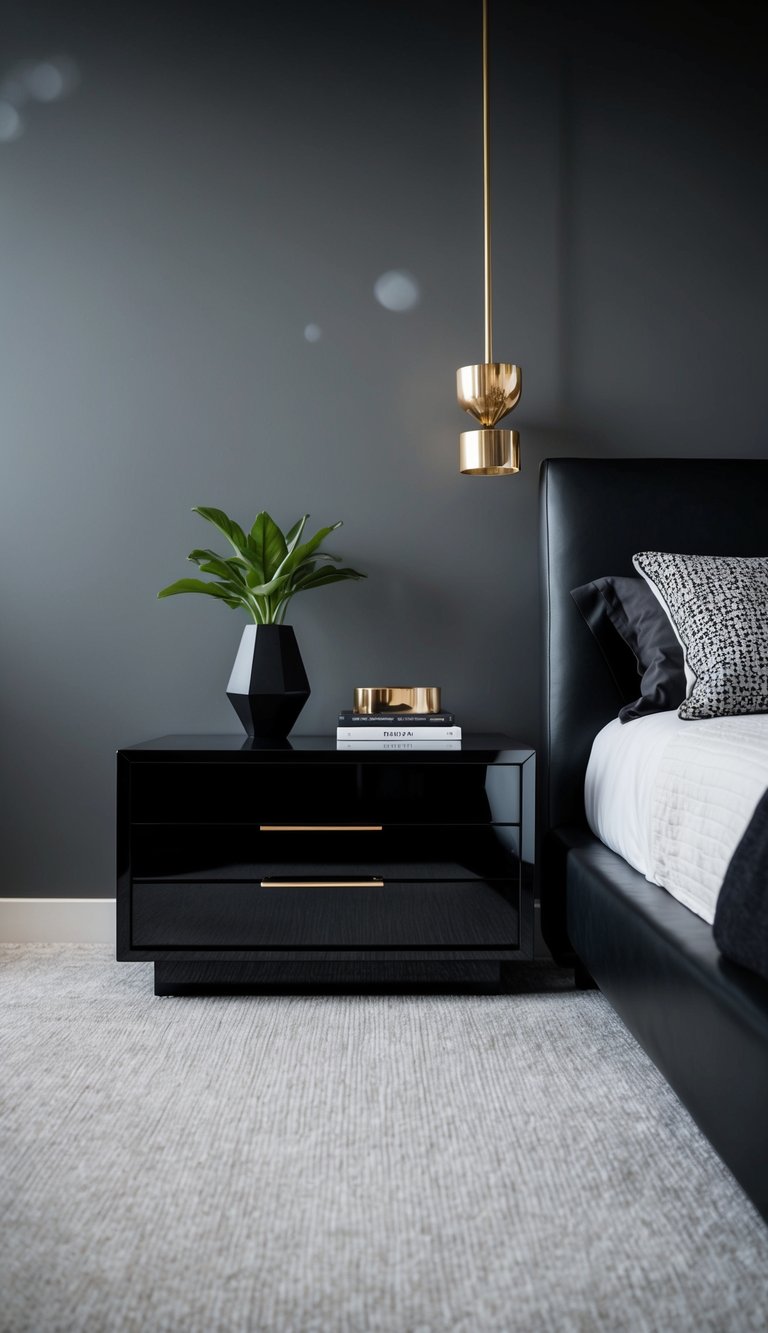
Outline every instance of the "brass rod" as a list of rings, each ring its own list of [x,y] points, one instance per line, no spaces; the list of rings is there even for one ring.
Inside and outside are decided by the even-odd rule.
[[[283,888],[287,887],[310,888],[349,887],[384,887],[384,880],[375,878],[361,879],[318,880],[304,879],[282,879],[273,878],[260,880],[260,887],[265,888]]]
[[[332,832],[351,831],[358,832],[383,831],[383,826],[379,825],[327,824],[320,825],[288,824],[263,824],[258,827],[261,832]]]
[[[488,365],[493,362],[492,310],[491,228],[490,171],[490,109],[489,86],[488,19],[488,0],[483,0],[482,58],[483,64],[483,204],[484,226],[484,286],[485,308],[485,361]]]

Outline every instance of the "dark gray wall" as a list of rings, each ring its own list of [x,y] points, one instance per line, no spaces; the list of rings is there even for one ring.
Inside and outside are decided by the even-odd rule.
[[[64,53],[77,63],[81,81],[66,99],[23,107],[23,134],[0,145],[0,285],[2,448],[0,596],[4,895],[109,895],[113,890],[113,772],[116,747],[165,732],[236,730],[224,689],[244,619],[200,598],[156,602],[156,589],[188,571],[186,552],[210,539],[192,504],[216,504],[247,522],[263,507],[286,525],[307,509],[317,523],[345,520],[335,547],[370,578],[295,600],[293,617],[313,689],[298,729],[326,733],[357,682],[438,682],[467,729],[503,729],[532,742],[538,737],[536,512],[537,463],[550,453],[752,455],[765,453],[766,186],[759,31],[742,13],[692,5],[618,18],[612,6],[495,5],[494,117],[496,354],[523,364],[525,392],[514,423],[522,433],[523,473],[511,481],[458,476],[454,368],[482,358],[478,4],[404,3],[216,7],[216,17],[175,4],[115,17],[96,8],[31,1],[4,9],[3,77],[20,61]],[[373,300],[373,281],[388,269],[406,269],[418,279],[422,300],[410,313],[392,314]],[[319,342],[304,340],[307,323],[323,328]]]

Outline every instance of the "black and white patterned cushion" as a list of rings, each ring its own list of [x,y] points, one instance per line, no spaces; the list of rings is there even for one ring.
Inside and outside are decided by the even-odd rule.
[[[690,720],[768,711],[768,557],[730,557],[675,554],[650,551],[636,554],[632,561],[666,611],[683,649],[687,695],[679,709],[679,717]]]

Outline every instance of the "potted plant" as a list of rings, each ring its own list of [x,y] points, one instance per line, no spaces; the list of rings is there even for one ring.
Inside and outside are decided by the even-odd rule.
[[[353,569],[339,566],[340,557],[319,549],[327,536],[341,526],[341,521],[322,528],[306,541],[302,540],[309,515],[303,515],[285,534],[266,511],[258,513],[248,534],[220,509],[195,505],[193,510],[216,528],[227,540],[235,553],[225,557],[210,549],[194,549],[188,557],[208,579],[183,578],[158,592],[159,599],[187,592],[212,596],[232,609],[244,609],[254,622],[245,627],[226,692],[249,736],[284,737],[291,729],[311,692],[292,626],[283,623],[288,604],[296,594],[342,581],[367,577]]]

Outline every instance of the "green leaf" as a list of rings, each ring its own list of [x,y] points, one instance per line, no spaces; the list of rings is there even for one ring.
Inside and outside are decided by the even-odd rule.
[[[250,558],[262,584],[267,584],[280,571],[280,567],[287,554],[286,540],[278,526],[266,511],[262,511],[257,516],[251,529],[246,553]]]
[[[200,506],[194,506],[193,510],[216,527],[227,539],[236,551],[238,555],[247,556],[248,544],[246,537],[242,529],[222,511],[216,508]]]
[[[268,582],[260,585],[249,585],[249,592],[258,596],[268,596],[284,586],[290,578],[290,574],[284,574],[275,577]]]
[[[305,576],[300,576],[295,579],[293,586],[293,593],[351,579],[359,580],[368,576],[350,568],[332,569],[327,568],[317,570]]]
[[[157,595],[159,600],[174,595],[185,593],[194,593],[207,594],[225,602],[232,607],[237,607],[244,604],[241,599],[235,597],[217,584],[195,579],[181,579],[160,591]]]
[[[305,544],[294,548],[284,559],[277,572],[281,574],[287,572],[292,572],[297,569],[310,558],[324,539],[332,532],[342,525],[340,521],[332,525],[322,528]]]
[[[246,586],[246,579],[243,571],[244,567],[243,562],[235,559],[228,559],[218,556],[216,552],[202,549],[196,549],[190,553],[188,559],[199,565],[202,572],[214,574],[223,580],[239,587],[244,590]]]
[[[236,599],[239,603],[250,606],[250,602],[247,589],[241,585],[236,584],[219,578],[214,585],[207,586],[216,586],[224,590],[227,596]],[[209,572],[207,565],[201,567],[202,572]]]
[[[285,535],[285,539],[288,552],[290,553],[297,544],[302,534],[307,521],[310,515],[305,514],[297,521]]]

